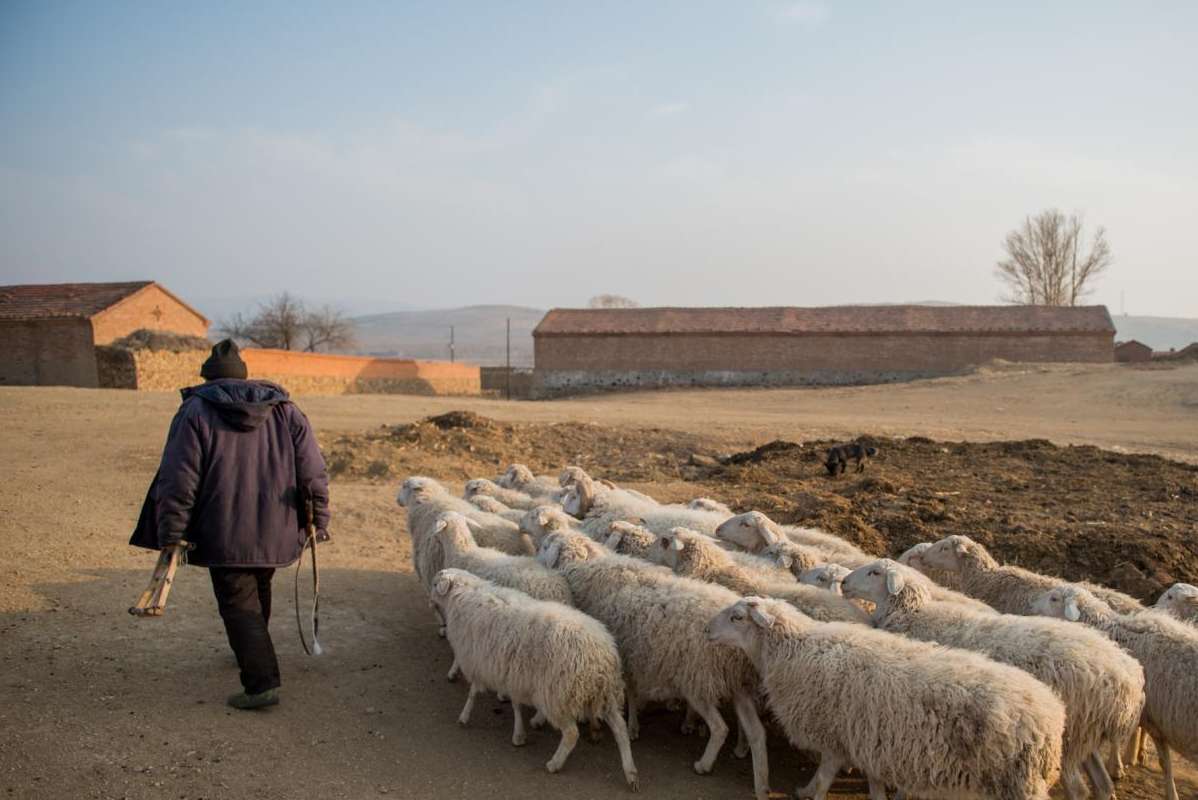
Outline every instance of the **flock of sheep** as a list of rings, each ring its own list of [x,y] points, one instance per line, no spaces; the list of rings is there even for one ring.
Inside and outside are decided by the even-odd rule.
[[[638,712],[646,702],[686,703],[685,734],[705,725],[708,743],[693,769],[710,773],[730,731],[721,709],[731,704],[738,724],[735,756],[751,755],[756,797],[765,800],[770,790],[763,711],[768,710],[794,747],[819,754],[819,769],[797,796],[823,799],[841,768],[856,768],[867,778],[871,800],[886,800],[890,787],[906,798],[1044,799],[1059,780],[1069,798],[1111,798],[1126,759],[1142,760],[1142,732],[1154,739],[1169,800],[1177,800],[1170,752],[1198,758],[1198,588],[1177,583],[1151,608],[1105,586],[1074,584],[997,562],[981,545],[962,535],[915,546],[896,561],[871,555],[825,531],[777,524],[760,512],[737,513],[711,499],[668,505],[568,466],[556,481],[514,464],[497,480],[471,479],[461,499],[430,477],[405,479],[397,500],[407,511],[414,566],[455,656],[449,677],[464,676],[470,688],[458,721],[467,725],[477,693],[490,690],[510,699],[514,717],[513,745],[525,744],[524,706],[534,708],[533,728],[548,722],[562,734],[548,771],[560,771],[586,723],[595,737],[602,722],[612,731],[626,780],[635,791],[639,778],[630,743],[638,736]]]

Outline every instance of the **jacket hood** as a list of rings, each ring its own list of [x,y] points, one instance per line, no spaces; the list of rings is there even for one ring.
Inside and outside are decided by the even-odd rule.
[[[198,397],[215,408],[221,419],[237,430],[248,431],[258,428],[270,414],[274,407],[289,400],[289,394],[281,387],[268,381],[231,379],[221,379],[207,382],[201,385],[182,389],[182,396],[185,401],[193,397]]]

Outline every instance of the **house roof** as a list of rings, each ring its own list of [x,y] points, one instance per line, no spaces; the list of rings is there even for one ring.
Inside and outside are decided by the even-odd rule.
[[[207,318],[154,281],[138,281],[134,282],[100,283],[27,284],[21,285],[0,286],[0,320],[12,320],[16,321],[64,318],[91,318],[150,286],[155,285],[170,297],[206,322]]]
[[[1152,348],[1137,340],[1133,339],[1115,343],[1115,348],[1118,349],[1130,346],[1133,346],[1151,351]]]
[[[948,306],[890,305],[883,306],[783,307],[728,308],[724,307],[607,309],[551,309],[534,330],[534,336],[731,334],[738,335],[784,334],[889,334],[908,333],[939,334],[967,333],[1114,333],[1114,325],[1105,306],[1050,307],[1040,306]]]

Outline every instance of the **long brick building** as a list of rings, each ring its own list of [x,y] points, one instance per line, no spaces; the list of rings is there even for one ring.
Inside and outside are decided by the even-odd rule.
[[[204,337],[209,327],[209,320],[153,280],[123,283],[85,283],[0,286],[0,385],[64,385],[94,387],[99,384],[95,346],[110,343],[139,329],[157,330]]]
[[[541,397],[589,391],[637,387],[781,385],[877,383],[952,374],[996,358],[1019,362],[1112,362],[1115,328],[1105,306],[1068,307],[1018,306],[842,306],[838,307],[573,309],[551,309],[534,331],[534,393]]]

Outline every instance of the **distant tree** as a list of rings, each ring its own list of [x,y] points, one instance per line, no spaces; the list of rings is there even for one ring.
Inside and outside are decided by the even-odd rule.
[[[591,297],[588,303],[588,307],[593,308],[635,308],[639,307],[639,303],[629,298],[623,296],[612,294],[602,294]]]
[[[1093,284],[1114,261],[1102,227],[1098,227],[1091,239],[1088,251],[1083,252],[1083,220],[1077,213],[1067,216],[1057,209],[1049,209],[1033,217],[1027,217],[1022,227],[1007,234],[1003,245],[1008,257],[997,264],[995,273],[1007,287],[1006,301],[1021,304],[1059,306],[1072,306],[1093,289]]]
[[[258,306],[254,315],[248,317],[238,312],[218,325],[221,331],[231,338],[260,347],[290,350],[299,349],[314,352],[320,349],[345,349],[353,344],[353,326],[343,313],[327,305],[316,311],[308,311],[302,301],[285,292]]]

